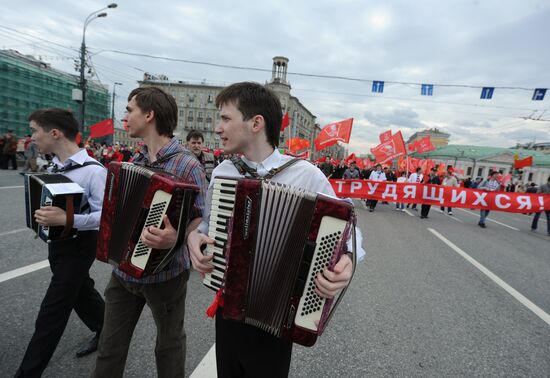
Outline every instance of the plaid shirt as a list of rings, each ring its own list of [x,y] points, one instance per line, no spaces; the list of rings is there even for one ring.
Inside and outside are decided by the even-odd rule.
[[[156,160],[160,160],[162,157],[175,152],[183,152],[159,164],[158,167],[185,180],[198,186],[199,192],[196,197],[193,208],[190,215],[190,219],[202,217],[205,202],[204,197],[208,186],[203,167],[193,154],[180,144],[176,138],[172,138],[170,142],[163,146],[157,153]],[[176,252],[174,257],[167,269],[157,274],[137,279],[115,268],[114,273],[118,275],[122,280],[129,282],[146,284],[163,282],[175,278],[184,271],[190,269],[190,264],[189,255],[184,242],[179,251]],[[142,152],[135,155],[132,161],[136,164],[143,165],[150,161],[147,149],[145,145]]]

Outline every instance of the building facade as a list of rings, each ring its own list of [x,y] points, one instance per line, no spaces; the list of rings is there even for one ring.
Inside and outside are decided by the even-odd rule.
[[[203,83],[191,83],[183,81],[170,81],[166,75],[153,75],[145,73],[142,81],[138,82],[140,86],[155,86],[161,88],[175,97],[178,108],[178,123],[175,134],[184,144],[187,134],[192,130],[200,131],[204,136],[204,143],[206,147],[214,149],[222,147],[214,131],[219,119],[219,112],[215,105],[215,98],[224,87]],[[298,137],[310,141],[310,154],[312,161],[320,156],[329,155],[335,157],[342,155],[344,150],[342,146],[334,146],[320,152],[315,152],[314,141],[320,130],[317,124],[315,115],[302,104],[298,98],[291,95],[291,87],[286,77],[288,65],[288,59],[284,57],[273,57],[272,79],[265,85],[278,95],[284,113],[288,112],[290,119],[290,126],[281,133],[279,147],[284,148],[289,138]]]
[[[4,133],[11,128],[19,138],[29,133],[29,128],[27,118],[30,113],[41,108],[55,107],[72,110],[77,116],[79,107],[78,103],[72,99],[72,90],[78,87],[79,80],[77,76],[53,69],[49,64],[36,59],[31,56],[23,55],[13,50],[0,50],[0,133]],[[108,89],[104,86],[88,80],[88,88],[86,100],[86,108],[85,125],[91,125],[110,117],[110,95]],[[89,134],[85,127],[84,138]]]

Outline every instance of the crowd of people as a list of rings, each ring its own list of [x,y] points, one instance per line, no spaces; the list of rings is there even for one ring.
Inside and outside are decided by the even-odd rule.
[[[505,182],[501,173],[497,171],[490,171],[487,178],[478,177],[474,180],[470,177],[461,178],[456,175],[452,166],[448,166],[443,172],[437,167],[432,168],[427,172],[422,172],[422,168],[418,167],[413,172],[401,171],[377,164],[372,168],[360,170],[353,160],[348,161],[342,160],[335,164],[328,155],[322,163],[315,163],[328,179],[354,179],[378,181],[421,183],[475,189],[493,192],[499,191],[521,193],[550,193],[549,183],[539,186],[532,182],[525,185],[516,181]],[[480,210],[480,218],[478,224],[481,228],[487,228],[486,220],[490,212],[489,210]],[[427,219],[432,205],[421,204],[420,219]],[[374,212],[378,200],[366,199],[365,204],[370,212]],[[541,212],[534,213],[531,230],[536,231]],[[439,210],[453,216],[453,208],[441,206]],[[396,210],[405,211],[405,203],[395,203]],[[548,233],[550,236],[550,211],[545,211],[548,222]],[[417,204],[406,204],[407,208],[417,211]],[[533,213],[525,213],[529,216]]]

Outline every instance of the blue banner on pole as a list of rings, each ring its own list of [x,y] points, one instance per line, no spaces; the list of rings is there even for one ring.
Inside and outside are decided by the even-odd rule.
[[[373,81],[372,88],[372,92],[379,93],[383,93],[384,85],[384,81]]]
[[[421,95],[426,96],[432,96],[433,94],[433,85],[431,84],[422,84],[421,89]]]
[[[483,99],[492,99],[492,98],[494,91],[494,87],[483,87],[480,98]]]
[[[532,99],[534,101],[541,101],[544,99],[547,89],[545,88],[536,88],[534,91]]]

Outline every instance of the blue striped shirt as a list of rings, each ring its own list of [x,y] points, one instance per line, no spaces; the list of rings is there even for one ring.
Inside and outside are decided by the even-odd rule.
[[[177,152],[181,153],[165,161],[158,164],[158,167],[181,178],[185,181],[199,186],[199,192],[196,197],[189,219],[191,220],[202,216],[204,211],[205,201],[204,196],[207,191],[208,186],[203,167],[193,154],[178,142],[177,138],[173,137],[171,141],[162,147],[158,152],[155,160],[160,161],[164,156]],[[124,281],[143,284],[164,282],[176,277],[184,271],[190,269],[190,261],[185,241],[176,253],[168,268],[157,274],[137,279],[115,268],[114,271]],[[135,164],[142,165],[150,161],[147,148],[143,145],[143,151],[135,155],[133,161]]]

